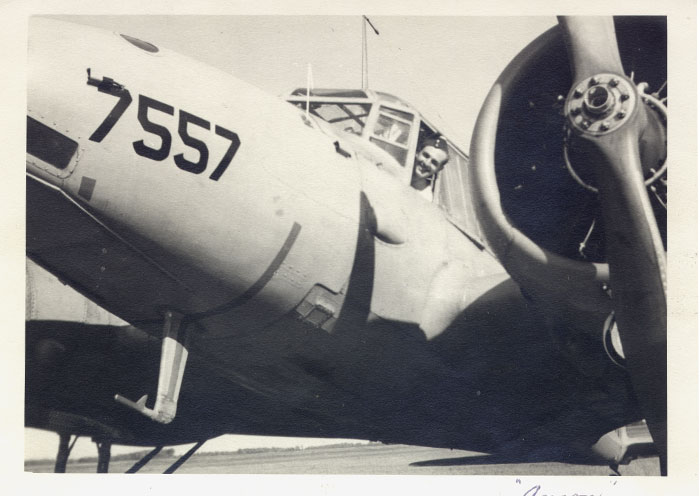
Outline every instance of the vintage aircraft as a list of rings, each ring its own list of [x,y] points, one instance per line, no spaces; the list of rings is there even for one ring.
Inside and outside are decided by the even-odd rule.
[[[503,72],[485,102],[473,135],[471,159],[447,138],[450,161],[435,180],[432,203],[410,187],[414,156],[422,141],[442,133],[406,101],[379,91],[296,89],[283,100],[271,97],[230,75],[131,36],[40,18],[30,22],[27,127],[27,250],[28,254],[25,424],[61,433],[57,470],[65,469],[71,435],[91,436],[99,445],[100,471],[107,471],[110,444],[161,446],[204,441],[225,433],[355,438],[498,453],[531,459],[579,460],[607,432],[645,417],[666,471],[666,298],[665,293],[666,157],[666,28],[664,18],[566,18],[531,44]],[[76,310],[52,314],[46,271],[123,321],[108,318],[91,304],[65,302]]]

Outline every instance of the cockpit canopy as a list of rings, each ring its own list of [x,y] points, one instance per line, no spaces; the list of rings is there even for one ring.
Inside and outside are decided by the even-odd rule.
[[[317,119],[324,121],[337,136],[351,135],[382,150],[395,161],[392,165],[392,174],[407,185],[411,183],[415,156],[419,147],[425,140],[441,135],[447,143],[449,159],[444,169],[440,172],[433,185],[433,202],[442,207],[451,221],[472,237],[480,240],[480,232],[472,205],[467,167],[469,162],[467,155],[424,118],[418,110],[403,100],[390,94],[371,90],[345,89],[318,89],[296,88],[284,98],[290,103]]]

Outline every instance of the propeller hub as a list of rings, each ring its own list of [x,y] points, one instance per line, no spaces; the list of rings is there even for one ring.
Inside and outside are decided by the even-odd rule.
[[[610,133],[624,125],[632,116],[637,105],[638,98],[629,98],[636,94],[636,89],[632,81],[624,77],[610,73],[602,73],[586,79],[573,86],[567,98],[565,106],[565,112],[570,126],[580,134],[599,135]]]
[[[588,114],[597,115],[607,115],[615,103],[614,96],[605,86],[600,85],[596,85],[588,90],[583,100],[583,105]]]

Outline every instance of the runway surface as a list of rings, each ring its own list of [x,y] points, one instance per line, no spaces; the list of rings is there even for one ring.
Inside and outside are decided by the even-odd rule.
[[[290,451],[271,451],[248,453],[239,452],[195,455],[178,469],[176,473],[203,474],[318,474],[401,475],[595,475],[599,476],[614,475],[613,471],[606,465],[584,465],[553,462],[523,463],[506,463],[503,459],[467,451],[399,445],[368,444],[347,446],[316,447]],[[635,459],[627,465],[620,465],[619,472],[624,476],[659,475],[658,457]],[[161,456],[154,459],[138,473],[162,473],[178,458]],[[96,461],[74,462],[69,461],[67,468],[68,473],[95,473]],[[113,460],[110,465],[110,473],[124,473],[134,464],[135,460]],[[53,472],[53,462],[25,464],[25,472]]]

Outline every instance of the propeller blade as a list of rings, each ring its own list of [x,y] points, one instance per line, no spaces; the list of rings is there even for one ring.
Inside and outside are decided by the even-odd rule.
[[[575,129],[576,147],[582,152],[577,167],[589,167],[594,170],[605,224],[607,254],[615,315],[630,376],[640,407],[660,455],[662,473],[666,472],[667,455],[666,288],[666,254],[644,182],[640,152],[640,138],[646,129],[649,118],[645,107],[631,82],[624,77],[612,18],[592,17],[575,18],[563,17],[560,22],[565,34],[575,84],[568,101],[570,125]],[[651,146],[663,147],[665,143],[656,143]]]
[[[640,406],[662,459],[662,466],[665,465],[667,445],[667,364],[666,335],[667,331],[666,274],[666,255],[642,176],[637,134],[632,127],[598,141],[595,167],[606,232],[607,252],[615,313],[627,365]]]
[[[571,67],[573,73],[574,81],[579,81],[597,74],[608,72],[623,74],[623,69],[618,49],[616,34],[612,17],[597,16],[593,17],[578,17],[560,16],[559,23],[563,30]]]

